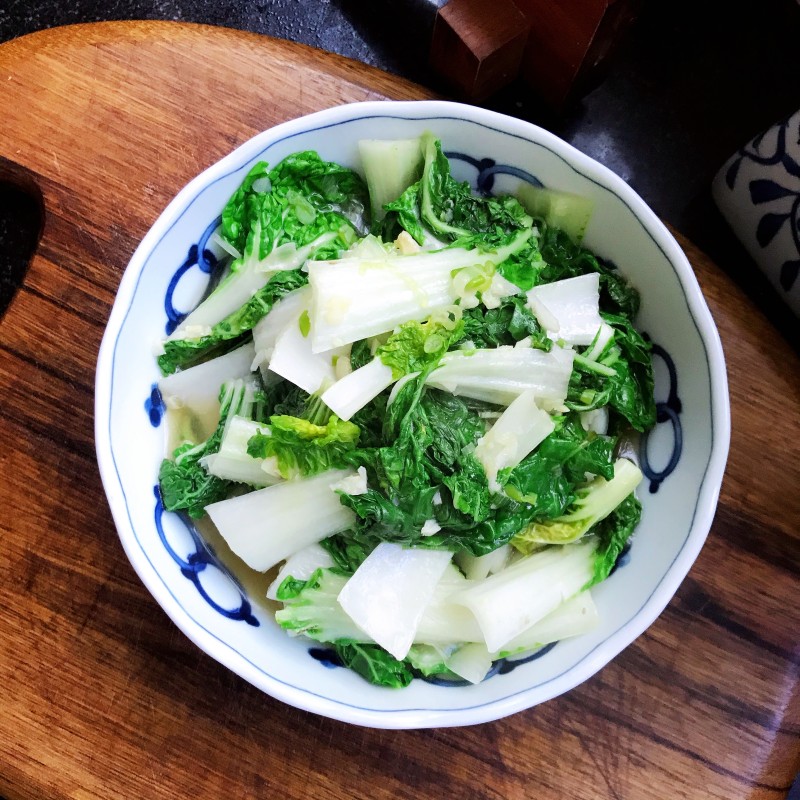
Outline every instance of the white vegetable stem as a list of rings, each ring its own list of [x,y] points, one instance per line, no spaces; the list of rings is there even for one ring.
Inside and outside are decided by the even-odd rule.
[[[309,276],[314,294],[312,322],[314,351],[318,352],[388,331],[405,321],[423,319],[436,310],[451,305],[455,299],[451,281],[451,271],[465,265],[463,251],[453,250],[443,256],[417,255],[388,257],[380,260],[344,259],[334,262],[315,262],[309,266]],[[466,262],[471,263],[473,255]]]
[[[470,584],[454,564],[449,564],[437,584],[430,602],[426,606],[418,625],[414,639],[415,643],[438,644],[446,644],[458,642],[484,642],[483,635],[475,617],[470,610],[451,601],[451,597],[458,591],[467,588]]]
[[[226,354],[203,363],[175,373],[159,380],[158,387],[167,406],[172,408],[179,407],[187,407],[197,410],[205,410],[214,406],[218,407],[218,398],[221,386],[225,381],[249,377],[255,350],[252,344],[248,343]]]
[[[276,248],[257,264],[259,271],[267,273],[298,269],[313,255],[316,250],[329,244],[337,238],[339,232],[327,231],[310,243],[298,248],[294,242],[286,242]]]
[[[302,313],[310,305],[311,295],[309,287],[305,286],[286,295],[273,306],[269,313],[258,322],[253,329],[253,340],[255,348],[255,355],[252,365],[253,370],[264,365],[268,365],[273,353],[278,337],[292,320],[297,320]]]
[[[204,457],[201,462],[205,469],[211,474],[224,479],[247,484],[257,487],[265,487],[276,483],[282,479],[275,458],[260,459],[250,456],[247,451],[247,445],[250,438],[260,433],[269,435],[269,427],[234,414],[227,420],[218,452]]]
[[[328,569],[335,565],[332,556],[320,543],[314,543],[291,555],[281,567],[275,579],[267,589],[266,597],[271,600],[277,600],[277,590],[287,577],[291,577],[296,580],[307,581],[315,571],[320,568]]]
[[[269,364],[270,372],[277,374],[311,394],[336,382],[335,364],[339,357],[343,357],[348,348],[336,348],[323,352],[313,352],[311,334],[307,331],[303,332],[300,321],[303,314],[307,313],[307,307],[301,307],[289,321],[277,337]],[[310,299],[307,293],[305,299]]]
[[[599,313],[599,274],[594,272],[533,287],[527,294],[528,304],[539,321],[548,331],[553,339],[559,339],[570,345],[588,345],[593,341],[603,323]]]
[[[500,651],[493,654],[493,659],[510,655],[533,651],[550,643],[586,633],[594,629],[599,623],[599,614],[588,589],[567,600],[556,609],[519,635],[510,640]]]
[[[364,466],[359,466],[355,474],[349,474],[345,477],[331,484],[331,489],[335,491],[344,493],[353,496],[364,494],[368,491],[368,483],[366,469]]]
[[[359,567],[338,596],[339,603],[350,618],[371,638],[399,660],[405,658],[414,640],[417,627],[441,577],[452,557],[451,552],[421,549],[406,549],[396,544],[384,542],[377,546]]]
[[[326,232],[313,242],[299,249],[291,242],[277,248],[260,261],[253,253],[234,262],[231,272],[209,296],[188,315],[169,338],[174,339],[187,338],[188,331],[194,329],[209,329],[243,306],[260,290],[267,284],[271,276],[277,271],[299,268],[318,248],[331,242],[338,235],[333,232]],[[261,237],[260,221],[255,221],[252,235],[256,252]]]
[[[451,601],[465,606],[473,612],[484,635],[487,648],[492,652],[498,651],[514,638],[556,609],[563,602],[580,592],[592,577],[594,543],[582,543],[544,550],[520,560],[501,572],[454,594]]]
[[[398,394],[407,383],[419,376],[420,372],[416,371],[403,376],[395,383],[390,392],[387,401],[387,408],[393,404]]]
[[[489,553],[482,556],[474,556],[465,549],[456,554],[454,561],[461,569],[468,580],[473,581],[481,580],[504,569],[507,565],[512,554],[512,549],[510,545],[506,544]]]
[[[321,397],[322,402],[336,414],[340,419],[348,420],[358,411],[370,402],[381,392],[394,382],[393,371],[377,357],[370,362],[340,379],[324,392]]]
[[[358,142],[359,152],[367,183],[371,202],[373,220],[380,220],[385,216],[384,205],[397,199],[410,185],[418,180],[422,170],[423,160],[420,139],[398,140],[362,140]]]
[[[496,477],[500,470],[515,467],[554,430],[555,425],[550,415],[537,406],[535,392],[527,389],[514,400],[497,420],[490,430],[478,441],[475,451],[475,457],[483,466],[489,482],[490,489],[495,492],[501,491]]]
[[[606,435],[608,431],[609,414],[607,405],[602,407],[588,411],[579,413],[580,422],[583,428],[588,431],[592,431],[601,435]]]
[[[614,328],[603,321],[592,346],[581,355],[588,360],[596,360],[602,355],[610,341],[612,341],[615,335]]]
[[[527,235],[520,235],[512,244],[493,252],[455,248],[410,255],[385,255],[366,258],[348,257],[332,261],[313,261],[308,264],[309,278],[313,294],[311,322],[313,351],[319,352],[392,330],[402,322],[425,319],[435,311],[452,305],[457,295],[453,287],[452,272],[469,266],[492,264],[496,266],[525,244]]]
[[[492,403],[510,405],[517,397],[529,391],[540,407],[547,409],[555,409],[561,407],[566,397],[574,355],[572,351],[555,346],[549,353],[531,348],[504,347],[471,351],[453,351],[445,354],[439,367],[431,373],[427,381],[429,385],[453,393]]]
[[[351,470],[332,470],[313,477],[283,482],[248,494],[208,505],[205,510],[233,552],[255,570],[264,571],[303,548],[351,526],[355,520],[354,513],[340,503],[339,496],[329,487],[347,476],[356,474]]]
[[[473,684],[481,683],[491,668],[493,659],[484,643],[469,643],[460,647],[447,657],[445,662],[448,669]]]
[[[322,641],[334,641],[338,638],[346,638],[358,642],[374,642],[373,638],[352,620],[337,599],[349,580],[326,568],[318,589],[313,589],[296,601],[289,601],[277,618],[281,624],[298,622],[302,617],[304,625],[288,627],[290,630],[315,629],[311,637]],[[449,602],[449,597],[454,591],[467,585],[465,579],[453,565],[449,563],[435,588],[431,601],[425,607],[414,637],[414,644],[441,643],[442,647],[452,649],[457,645],[453,642],[483,642],[483,636],[475,618],[468,609]],[[281,582],[289,575],[299,579],[308,579],[317,566],[324,567],[327,562],[324,549],[316,545],[292,556],[281,569],[277,580],[270,588],[268,596],[275,595]]]
[[[506,297],[515,295],[520,292],[519,287],[509,281],[496,272],[492,277],[491,283],[488,289],[481,294],[481,301],[487,309],[493,309],[500,306],[502,300]]]

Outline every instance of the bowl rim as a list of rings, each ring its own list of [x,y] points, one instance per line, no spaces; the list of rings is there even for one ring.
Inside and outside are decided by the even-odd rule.
[[[704,544],[715,513],[730,443],[730,415],[725,360],[718,332],[689,261],[672,234],[638,194],[615,173],[555,135],[531,123],[488,110],[449,101],[368,101],[339,105],[281,123],[249,139],[196,176],[171,200],[137,247],[122,276],[98,354],[95,384],[95,440],[99,469],[117,531],[127,557],[147,589],[180,630],[207,654],[269,695],[298,708],[361,726],[396,729],[459,726],[491,721],[529,708],[582,684],[628,646],[654,622],[677,591]],[[711,439],[709,456],[689,529],[681,549],[641,608],[625,623],[580,660],[559,675],[537,685],[485,703],[453,709],[408,708],[387,710],[362,708],[288,684],[267,673],[193,618],[174,596],[137,539],[111,447],[110,425],[114,351],[143,269],[151,252],[204,188],[245,165],[274,142],[311,129],[319,130],[363,117],[466,120],[544,146],[574,170],[617,196],[632,212],[674,270],[705,351],[710,387]]]

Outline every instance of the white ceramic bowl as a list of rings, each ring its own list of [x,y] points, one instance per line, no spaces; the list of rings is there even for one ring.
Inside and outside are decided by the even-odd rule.
[[[729,445],[729,413],[726,373],[718,335],[688,261],[672,236],[643,201],[618,176],[551,134],[525,122],[468,106],[443,102],[374,102],[337,107],[282,124],[253,138],[192,181],[167,207],[136,251],[122,279],[99,354],[96,382],[96,444],[101,474],[122,544],[141,579],[177,626],[204,651],[270,695],[292,705],[341,720],[372,727],[401,728],[464,725],[491,720],[534,706],[585,681],[643,632],[669,602],[700,551],[713,518]],[[260,604],[207,553],[196,535],[173,514],[162,514],[154,487],[166,443],[157,394],[151,391],[159,375],[151,346],[162,337],[175,307],[184,312],[197,302],[207,279],[202,251],[221,209],[254,162],[263,158],[273,164],[294,151],[316,149],[324,159],[355,165],[358,139],[410,137],[432,130],[452,157],[454,176],[499,192],[512,190],[520,180],[537,180],[546,186],[588,195],[596,202],[584,244],[615,264],[641,290],[642,307],[637,325],[657,344],[656,392],[661,422],[645,444],[652,478],[638,490],[645,512],[623,566],[593,592],[603,623],[590,634],[558,643],[539,658],[518,665],[505,664],[479,685],[452,687],[416,680],[404,691],[373,687],[349,670],[334,668],[309,654],[309,642],[287,636]]]

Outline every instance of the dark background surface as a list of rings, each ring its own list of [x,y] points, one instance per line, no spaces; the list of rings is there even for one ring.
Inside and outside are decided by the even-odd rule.
[[[704,3],[693,0],[648,0],[596,88],[558,115],[551,112],[520,82],[507,88],[483,105],[541,124],[613,170],[637,190],[656,213],[699,245],[725,270],[745,286],[758,305],[769,314],[782,334],[798,346],[797,323],[730,233],[710,200],[709,183],[726,158],[753,136],[800,107],[800,4],[795,0],[746,0],[736,4]],[[0,4],[0,42],[47,27],[110,19],[164,19],[225,25],[294,40],[353,58],[443,91],[426,63],[427,31],[408,10],[411,0],[254,0],[111,0],[6,0]],[[0,184],[0,310],[22,273],[36,235],[36,207],[17,191]]]

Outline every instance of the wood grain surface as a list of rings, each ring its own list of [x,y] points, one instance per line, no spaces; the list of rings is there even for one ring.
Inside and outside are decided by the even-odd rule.
[[[178,631],[139,582],[117,538],[95,465],[92,410],[95,357],[117,285],[135,246],[176,191],[196,174],[252,135],[280,121],[342,102],[381,98],[426,98],[428,91],[355,63],[298,45],[228,30],[163,23],[116,23],[51,30],[0,45],[0,176],[27,186],[41,198],[45,216],[41,239],[26,280],[0,325],[0,794],[8,800],[143,798],[504,798],[570,799],[783,798],[799,767],[798,635],[800,363],[769,323],[705,256],[683,240],[720,330],[729,366],[733,428],[731,454],[716,521],[696,564],[663,615],[643,636],[592,679],[558,699],[498,722],[462,729],[392,732],[356,728],[286,707],[258,691],[202,653]]]

